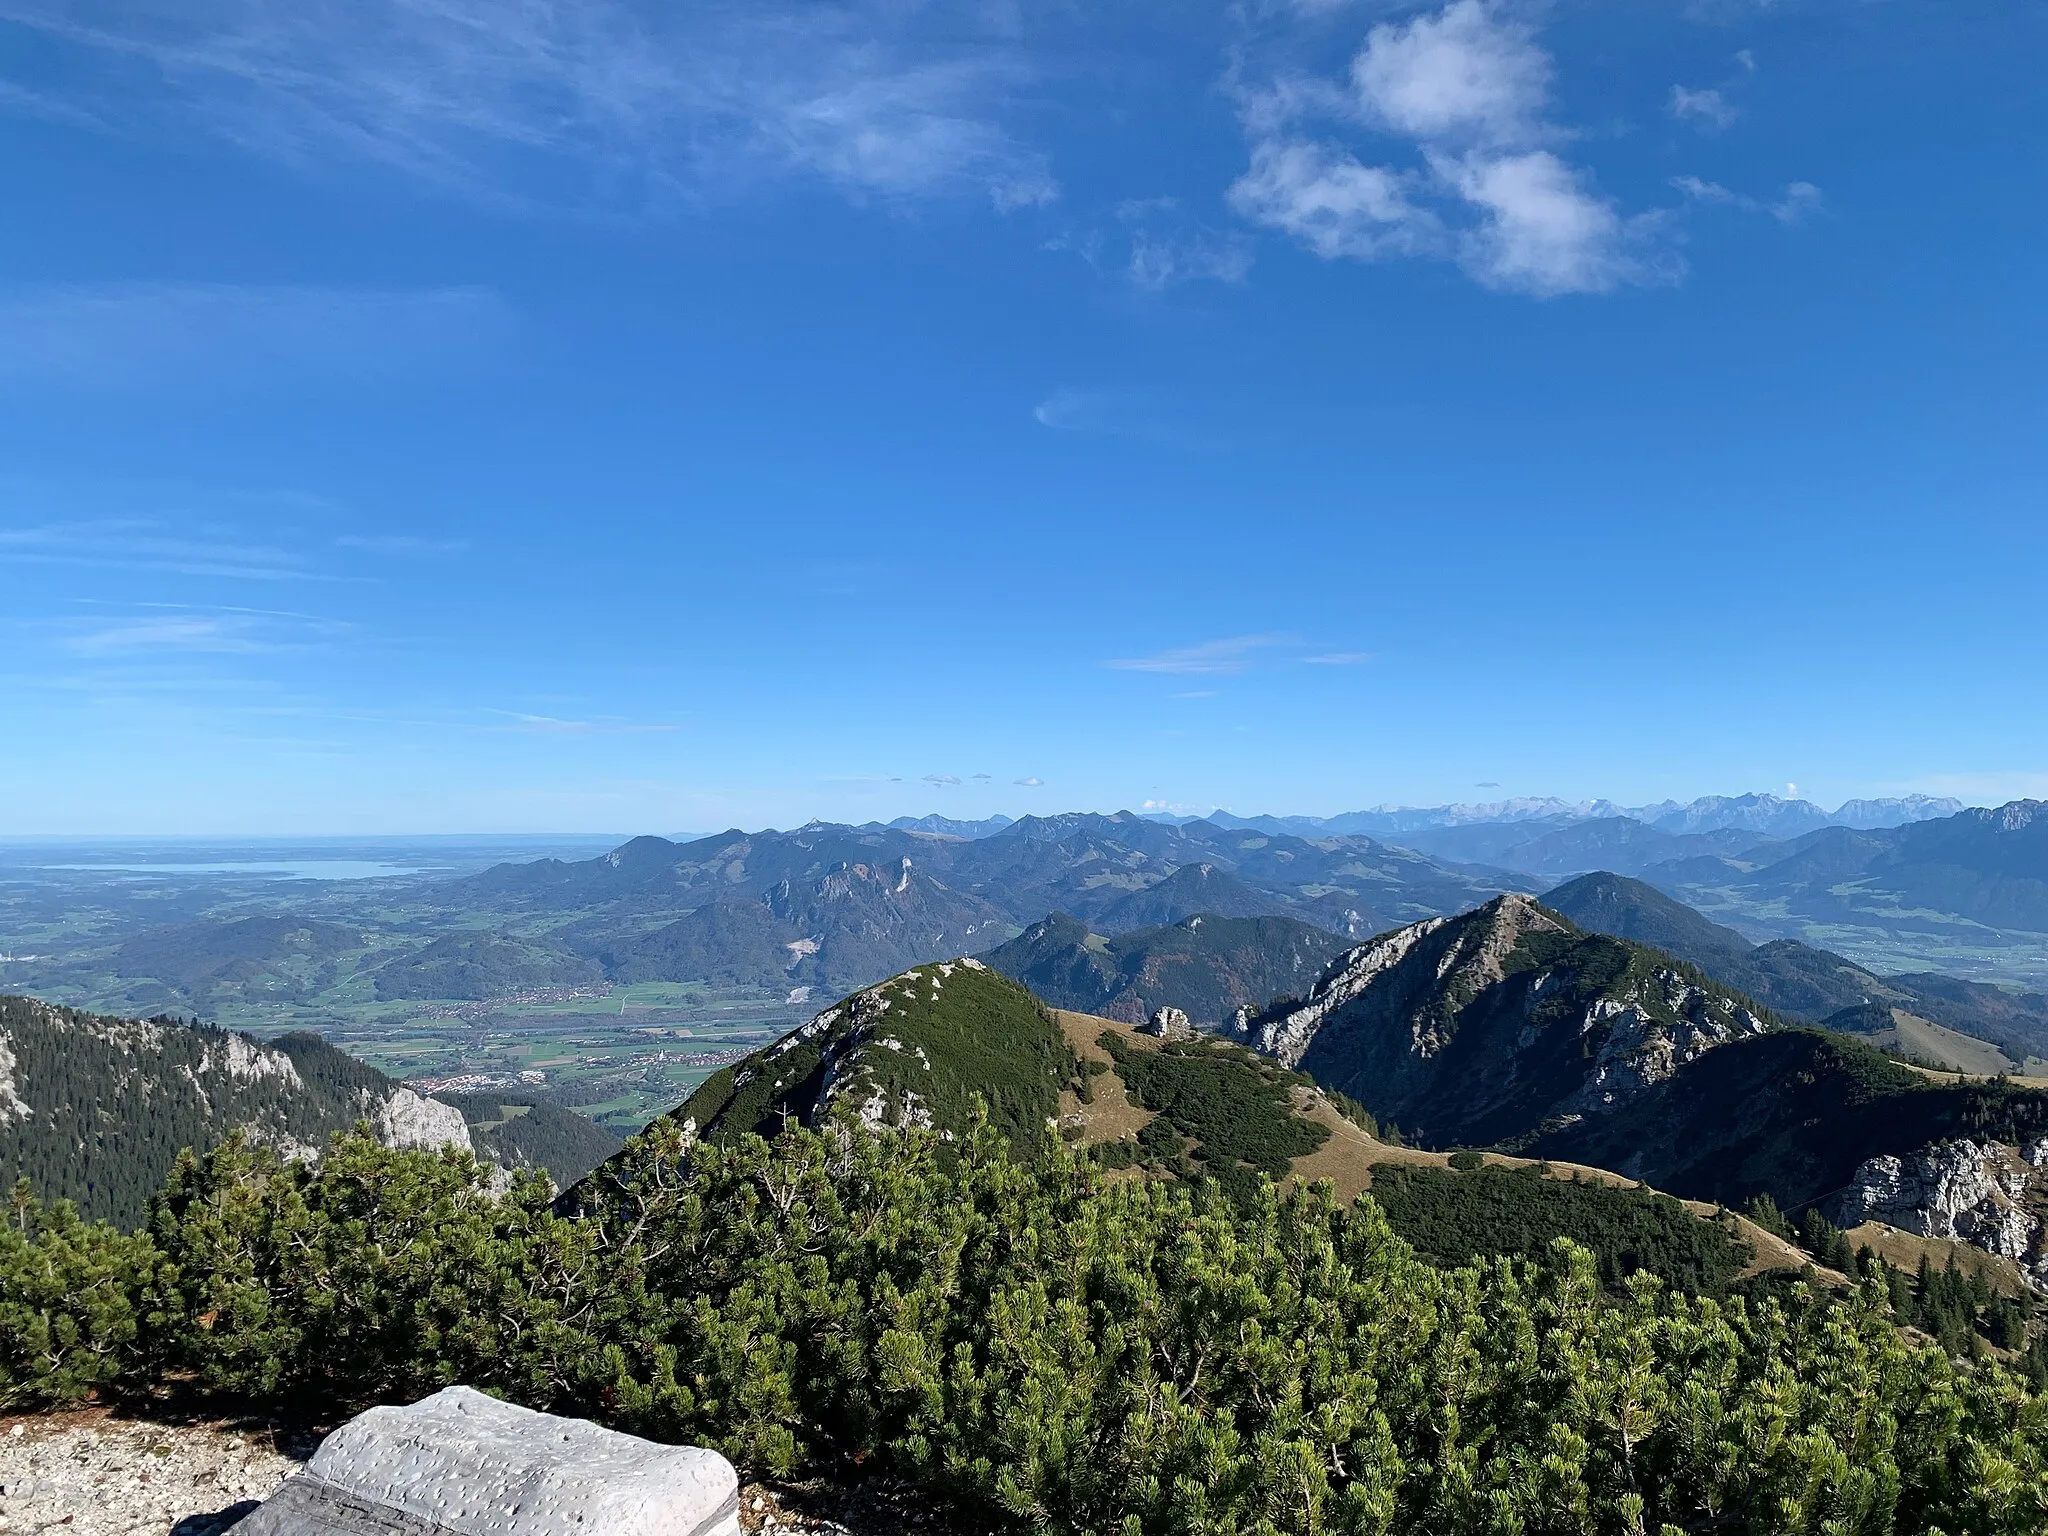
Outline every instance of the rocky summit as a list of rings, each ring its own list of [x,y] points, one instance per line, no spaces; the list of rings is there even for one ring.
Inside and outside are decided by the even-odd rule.
[[[1772,1022],[1766,1013],[1683,962],[1645,946],[1590,933],[1526,896],[1509,893],[1457,918],[1423,920],[1358,946],[1331,963],[1303,998],[1241,1016],[1236,1028],[1249,1045],[1364,1103],[1377,1116],[1438,1143],[1510,1144],[1627,1102],[1710,1049],[1765,1032]]]

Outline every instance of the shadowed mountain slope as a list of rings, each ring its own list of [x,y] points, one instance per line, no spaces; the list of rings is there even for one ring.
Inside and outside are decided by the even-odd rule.
[[[1055,914],[981,957],[990,966],[1017,979],[1054,1006],[1138,1024],[1163,1005],[1180,1009],[1200,1024],[1223,1024],[1242,1007],[1261,1008],[1279,995],[1304,990],[1348,941],[1312,925],[1280,917],[1233,918],[1201,913],[1176,923],[1104,937],[1064,914]]]
[[[1763,1032],[1772,1021],[1764,1011],[1688,964],[1657,950],[1583,930],[1525,896],[1503,896],[1457,918],[1425,920],[1357,947],[1335,961],[1301,1000],[1283,1004],[1247,1022],[1248,1041],[1434,1145],[1519,1144],[1553,1121],[1606,1113],[1721,1044]]]

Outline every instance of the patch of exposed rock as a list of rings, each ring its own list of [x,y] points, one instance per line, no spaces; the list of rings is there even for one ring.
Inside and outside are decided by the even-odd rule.
[[[472,1151],[472,1140],[466,1120],[460,1110],[451,1105],[419,1095],[410,1088],[400,1087],[375,1105],[374,1129],[378,1140],[393,1148],[435,1150],[446,1146]]]
[[[1764,1032],[1766,1025],[1755,1014],[1690,984],[1676,972],[1668,969],[1658,971],[1629,998],[1598,998],[1585,1009],[1580,1033],[1602,1035],[1582,1091],[1564,1106],[1562,1113],[1581,1115],[1607,1109],[1670,1077],[1679,1067],[1718,1045]]]
[[[1991,1141],[1980,1143],[1965,1139],[1942,1144],[1905,1157],[1885,1155],[1865,1160],[1847,1187],[1830,1202],[1831,1219],[1845,1228],[1873,1220],[1921,1236],[1959,1240],[2016,1263],[2033,1286],[2048,1291],[2048,1230],[2042,1221],[2048,1199],[2048,1138],[2021,1149]]]
[[[1167,1040],[1181,1040],[1191,1038],[1194,1033],[1193,1025],[1187,1013],[1178,1007],[1162,1006],[1153,1011],[1147,1022],[1139,1028],[1137,1032]]]

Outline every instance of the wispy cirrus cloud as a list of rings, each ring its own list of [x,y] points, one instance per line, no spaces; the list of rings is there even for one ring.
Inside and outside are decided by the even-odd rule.
[[[524,734],[564,736],[627,735],[674,732],[682,728],[677,722],[637,722],[616,717],[568,718],[510,710],[489,709],[485,713],[502,718],[487,729]]]
[[[375,555],[395,557],[434,557],[464,553],[472,546],[467,539],[440,539],[409,535],[343,535],[335,539],[335,546]]]
[[[209,608],[183,604],[151,603],[134,605],[118,615],[82,618],[58,623],[60,649],[76,657],[100,661],[135,662],[176,655],[253,655],[306,649],[327,643],[351,631],[348,624],[304,613],[237,607]]]
[[[1699,123],[1714,128],[1725,128],[1734,122],[1738,113],[1721,90],[1712,88],[1690,89],[1681,85],[1673,85],[1668,104],[1668,111],[1674,119]]]
[[[1364,665],[1374,658],[1369,652],[1319,650],[1299,636],[1273,633],[1225,637],[1158,651],[1146,656],[1114,659],[1102,664],[1112,669],[1176,676],[1236,676],[1252,670],[1294,666],[1345,667]],[[1199,699],[1217,696],[1214,689],[1193,689],[1172,693],[1172,698]]]
[[[54,286],[0,293],[0,385],[120,390],[273,384],[281,379],[334,377],[359,382],[486,360],[502,349],[514,327],[510,310],[496,294],[475,287],[404,291],[300,286],[256,286],[152,282]]]
[[[1284,638],[1276,635],[1245,635],[1216,639],[1163,650],[1141,657],[1113,659],[1104,663],[1110,669],[1171,675],[1236,675],[1248,670],[1257,655],[1284,643]]]
[[[1487,288],[1546,297],[1669,280],[1680,272],[1676,259],[1656,246],[1657,214],[1627,216],[1595,187],[1590,172],[1558,152],[1572,136],[1548,116],[1553,63],[1525,16],[1505,0],[1452,0],[1437,10],[1372,26],[1342,82],[1280,66],[1259,78],[1242,68],[1233,79],[1251,149],[1250,166],[1231,188],[1230,200],[1244,218],[1288,234],[1325,259],[1439,258],[1454,261]],[[1406,146],[1404,158],[1377,163],[1363,159],[1347,140],[1362,130]]]
[[[91,109],[126,123],[181,116],[258,154],[300,162],[367,161],[497,201],[587,203],[703,194],[777,175],[812,175],[854,196],[917,197],[974,189],[1004,208],[1047,201],[1057,190],[1042,158],[1011,135],[1004,117],[1035,75],[1013,11],[964,1],[910,6],[874,1],[717,0],[666,7],[642,0],[197,0],[178,5],[96,0],[0,0],[0,17],[73,49],[102,82]]]
[[[79,521],[62,521],[0,529],[0,561],[96,567],[266,581],[315,581],[338,579],[316,568],[303,553],[271,543],[245,541],[227,534],[187,532],[167,520],[155,518],[114,518]]]

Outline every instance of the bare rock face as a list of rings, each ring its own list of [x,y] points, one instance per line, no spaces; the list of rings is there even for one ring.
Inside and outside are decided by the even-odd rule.
[[[451,1387],[408,1407],[371,1409],[328,1437],[307,1467],[237,1527],[237,1536],[739,1536],[736,1474],[722,1455],[698,1448],[662,1446],[588,1423],[507,1405],[468,1388]]]
[[[1184,1011],[1176,1007],[1163,1006],[1154,1010],[1146,1024],[1140,1027],[1140,1033],[1170,1040],[1191,1038],[1194,1032],[1191,1020]]]
[[[1675,971],[1662,968],[1644,982],[1637,996],[1627,999],[1598,999],[1587,1008],[1580,1026],[1582,1035],[1601,1034],[1585,1085],[1562,1112],[1580,1115],[1606,1110],[1669,1078],[1679,1067],[1719,1045],[1765,1032],[1764,1022],[1750,1012],[1700,990]]]
[[[1379,938],[1340,957],[1311,988],[1307,998],[1275,1019],[1244,1018],[1241,1028],[1256,1049],[1275,1058],[1290,1069],[1296,1067],[1326,1020],[1348,1003],[1370,991],[1381,977],[1394,970],[1420,942],[1448,922],[1442,918],[1429,918]]]
[[[1921,1236],[1959,1240],[2018,1263],[2033,1285],[2048,1289],[2048,1251],[2044,1251],[2044,1230],[2039,1211],[2048,1193],[2048,1178],[2040,1166],[2046,1149],[2037,1145],[2024,1152],[1996,1142],[1961,1140],[1932,1147],[1907,1157],[1879,1156],[1866,1160],[1832,1205],[1832,1219],[1845,1228],[1873,1220]]]
[[[378,1141],[392,1148],[434,1150],[444,1147],[472,1150],[472,1139],[461,1111],[453,1106],[420,1095],[409,1088],[399,1087],[387,1098],[375,1104],[374,1128]]]

